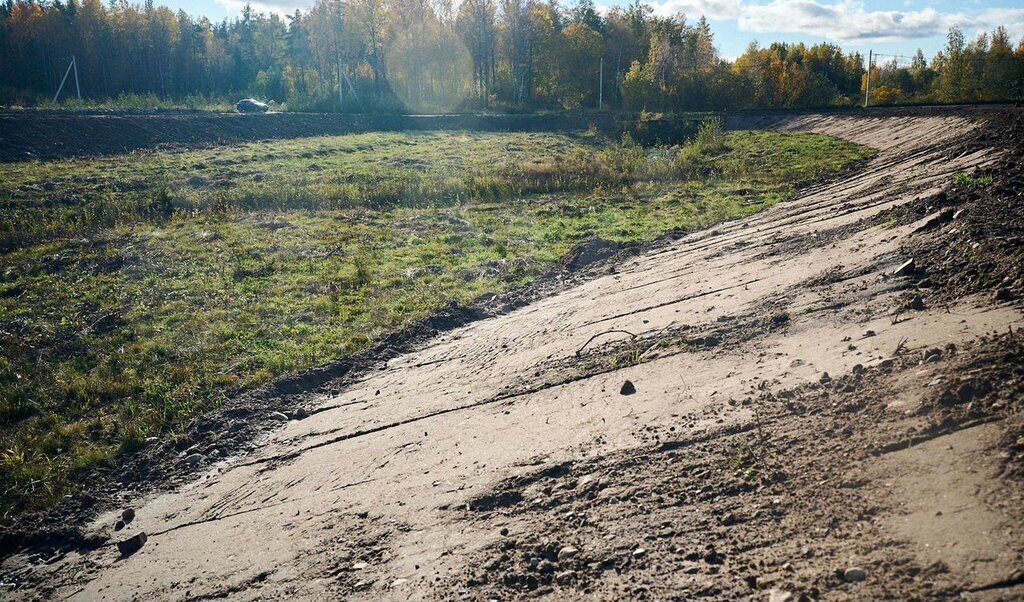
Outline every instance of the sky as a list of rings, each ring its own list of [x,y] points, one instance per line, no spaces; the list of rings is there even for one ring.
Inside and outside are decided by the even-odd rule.
[[[718,48],[723,57],[732,59],[740,55],[753,39],[764,45],[777,41],[810,43],[827,42],[839,44],[845,50],[911,57],[919,47],[929,59],[945,45],[945,34],[952,25],[959,25],[971,40],[979,33],[1003,25],[1008,29],[1015,44],[1024,36],[1024,3],[1018,0],[648,0],[657,13],[664,16],[682,12],[692,21],[705,14],[711,24]],[[238,16],[245,0],[162,0],[163,4],[217,21]],[[262,0],[251,4],[258,10],[288,13],[308,7],[314,0]],[[594,0],[600,8],[625,5],[630,0]]]

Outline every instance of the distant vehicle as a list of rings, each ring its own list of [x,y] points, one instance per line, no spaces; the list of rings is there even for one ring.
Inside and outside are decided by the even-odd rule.
[[[270,107],[266,104],[251,98],[241,99],[236,105],[236,108],[239,112],[248,113],[267,112]]]

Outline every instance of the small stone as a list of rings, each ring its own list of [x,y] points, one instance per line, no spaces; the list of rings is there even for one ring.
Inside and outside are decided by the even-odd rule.
[[[630,380],[626,380],[623,384],[620,390],[620,395],[631,395],[636,393],[636,389],[634,385]]]
[[[574,557],[578,554],[578,549],[574,547],[568,546],[562,548],[558,553],[557,557],[560,562],[570,559]]]
[[[271,420],[284,421],[288,421],[288,416],[281,412],[275,411],[270,414],[269,417]]]
[[[364,562],[357,562],[352,565],[352,570],[362,570],[367,568],[368,567],[368,563]]]
[[[914,258],[908,260],[895,269],[892,274],[895,276],[904,276],[912,274],[916,271],[916,266]]]
[[[865,370],[864,366],[861,364],[857,364],[853,366],[852,371],[855,374],[862,374]]]
[[[876,332],[873,330],[866,330],[863,336],[866,338],[868,338],[876,336]]]
[[[769,591],[768,602],[793,602],[795,598],[792,592],[778,589],[773,589]]]
[[[507,528],[502,528],[499,532],[501,536],[508,536],[509,532],[509,529]]]
[[[918,294],[913,297],[907,306],[911,309],[916,311],[920,311],[925,309],[925,305],[922,296]]]
[[[116,543],[117,547],[122,557],[130,556],[142,548],[147,541],[148,537],[144,532],[140,532],[132,537]]]
[[[819,382],[823,384],[826,383],[831,382],[831,378],[828,372],[823,372],[820,378],[819,377]]]
[[[647,551],[646,549],[642,548],[637,548],[632,552],[632,556],[635,558],[640,558],[646,555]]]
[[[126,524],[131,523],[135,516],[135,510],[132,508],[127,508],[121,513],[121,518]]]
[[[801,551],[801,554],[806,558],[810,558],[814,556],[814,552],[812,548],[808,546],[804,546]]]
[[[193,453],[184,458],[184,461],[186,464],[194,466],[200,464],[206,457],[199,453]]]
[[[1014,295],[1011,289],[1004,287],[996,291],[993,297],[995,301],[1000,302],[1010,301],[1014,299]]]
[[[125,522],[123,520],[119,520],[115,523],[114,527],[114,531],[118,531],[122,530],[125,526]]]
[[[879,365],[882,369],[889,369],[893,367],[894,363],[895,362],[891,359],[885,359],[880,362]]]
[[[295,420],[301,420],[307,418],[309,415],[308,411],[303,408],[298,408],[291,413],[291,418]]]
[[[849,567],[843,573],[843,580],[849,583],[854,583],[863,581],[867,578],[867,574],[864,569],[857,567]]]
[[[937,348],[930,348],[932,349],[925,350],[922,355],[923,360],[925,363],[929,363],[937,361],[941,359],[943,354],[941,350]]]
[[[555,570],[555,565],[550,561],[545,559],[540,561],[537,565],[537,571],[544,573],[553,573]]]

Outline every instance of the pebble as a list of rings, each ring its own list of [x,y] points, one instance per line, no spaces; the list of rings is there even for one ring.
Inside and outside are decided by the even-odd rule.
[[[633,558],[638,558],[643,557],[647,553],[646,549],[642,548],[636,548],[632,553]]]
[[[367,568],[368,567],[368,563],[364,562],[357,562],[352,565],[352,570],[362,570]]]
[[[197,465],[202,462],[206,457],[199,453],[193,453],[184,458],[184,463],[191,465]]]
[[[902,276],[911,274],[915,272],[916,268],[915,260],[912,258],[902,264],[897,268],[893,271],[893,275],[898,276]]]
[[[854,583],[866,580],[867,574],[864,569],[857,567],[849,567],[843,573],[843,580],[849,583]]]
[[[292,412],[291,417],[296,420],[301,420],[308,417],[309,415],[308,411],[303,408],[298,408]]]
[[[769,591],[768,602],[793,602],[795,598],[792,592],[778,589],[773,589]]]
[[[132,508],[127,508],[121,513],[121,518],[126,524],[131,522],[135,517],[135,510]]]
[[[620,395],[631,395],[636,393],[636,389],[634,385],[630,380],[626,380],[622,386],[620,390]]]
[[[909,307],[914,310],[920,311],[925,309],[925,305],[923,299],[921,295],[915,295],[909,304]]]
[[[578,553],[577,548],[568,546],[561,549],[558,553],[557,557],[560,562],[575,557]]]
[[[144,531],[132,536],[132,537],[116,543],[118,550],[122,556],[130,556],[142,548],[148,540],[148,538]]]

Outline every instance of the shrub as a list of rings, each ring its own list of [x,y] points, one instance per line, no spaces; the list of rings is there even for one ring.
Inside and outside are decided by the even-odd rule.
[[[723,149],[725,145],[725,134],[723,120],[719,117],[713,117],[702,122],[695,137],[694,143],[704,152],[714,152]]]

